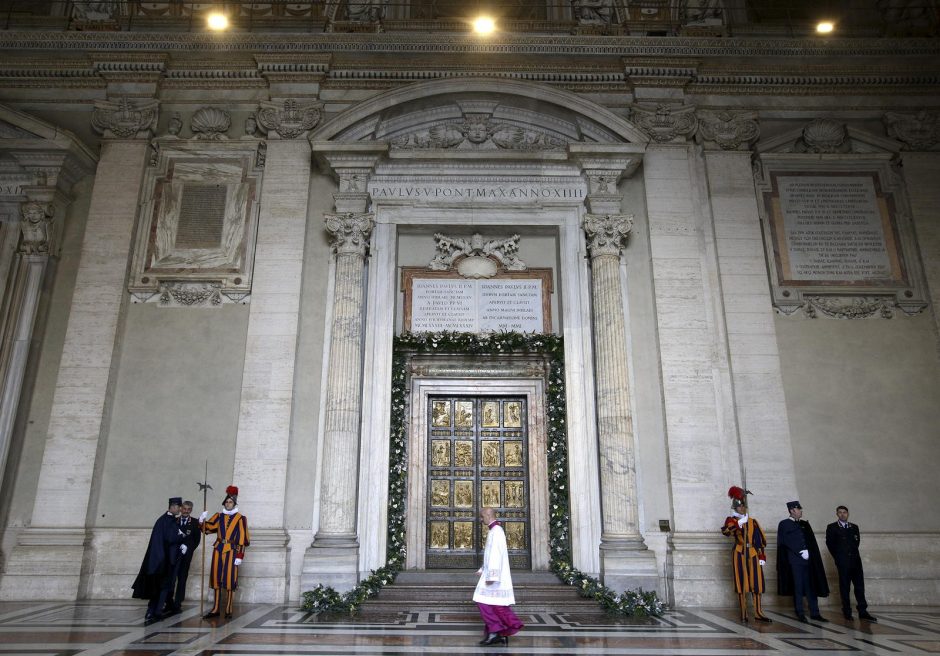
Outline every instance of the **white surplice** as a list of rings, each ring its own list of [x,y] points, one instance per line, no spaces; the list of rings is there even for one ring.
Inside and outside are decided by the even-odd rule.
[[[482,572],[473,596],[473,601],[479,603],[498,606],[507,606],[515,604],[509,561],[508,550],[504,532],[500,524],[494,524],[490,527],[485,546]]]

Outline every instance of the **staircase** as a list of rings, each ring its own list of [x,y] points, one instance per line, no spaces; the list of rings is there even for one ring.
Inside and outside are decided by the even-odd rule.
[[[365,602],[360,609],[362,613],[389,613],[422,610],[430,610],[446,612],[477,612],[477,607],[472,598],[478,578],[474,570],[455,569],[451,570],[412,570],[399,573],[394,584],[383,588],[376,597]],[[512,575],[516,604],[513,608],[517,613],[554,612],[603,613],[595,600],[580,597],[574,587],[563,584],[552,572],[515,571]]]

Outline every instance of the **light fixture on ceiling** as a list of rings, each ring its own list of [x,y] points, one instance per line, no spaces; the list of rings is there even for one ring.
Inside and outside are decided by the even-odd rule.
[[[228,17],[224,14],[219,12],[212,12],[207,17],[207,25],[210,30],[217,31],[221,31],[227,29],[229,25]]]
[[[496,29],[496,25],[494,19],[488,16],[483,15],[476,18],[473,22],[473,28],[475,33],[485,36],[493,33]]]
[[[834,22],[829,21],[819,21],[816,26],[816,32],[819,34],[829,34],[833,32],[835,28]]]

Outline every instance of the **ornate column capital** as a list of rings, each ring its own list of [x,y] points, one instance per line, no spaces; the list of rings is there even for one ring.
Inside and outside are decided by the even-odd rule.
[[[49,254],[53,251],[54,243],[54,231],[53,220],[55,208],[51,202],[26,201],[20,205],[21,225],[22,237],[17,251],[23,254]]]
[[[142,138],[150,138],[156,128],[157,124],[159,101],[155,100],[148,100],[138,103],[133,103],[128,97],[122,97],[115,101],[95,101],[92,117],[92,127],[106,137],[113,137],[125,139]]]
[[[281,103],[266,101],[261,102],[256,115],[257,122],[267,133],[273,131],[283,139],[293,139],[303,136],[319,123],[322,113],[322,102],[314,102],[302,105],[296,99],[288,98]]]
[[[652,108],[639,105],[633,105],[631,115],[633,122],[648,134],[655,143],[683,142],[694,134],[698,127],[698,120],[695,106],[689,105],[672,105],[661,103]]]
[[[619,258],[624,244],[633,224],[633,215],[603,214],[586,214],[582,222],[582,227],[586,234],[588,251],[592,259],[602,256],[614,256]]]
[[[915,114],[911,113],[888,112],[884,114],[883,119],[888,136],[898,140],[905,144],[904,150],[921,151],[928,151],[937,150],[940,145],[940,112],[921,110]]]
[[[349,212],[340,214],[325,214],[326,229],[333,237],[332,248],[339,255],[350,254],[364,257],[368,246],[371,233],[374,226],[374,215],[370,213],[358,213]]]
[[[719,111],[715,112],[700,112],[697,137],[702,141],[714,143],[723,150],[747,150],[753,142],[759,138],[760,130],[756,112],[740,112]]]

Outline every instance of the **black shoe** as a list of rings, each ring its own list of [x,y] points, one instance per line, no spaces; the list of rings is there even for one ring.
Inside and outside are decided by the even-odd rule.
[[[158,617],[155,616],[150,614],[146,614],[144,622],[144,626],[148,626],[158,621]]]
[[[225,613],[224,616],[227,620],[228,619],[232,617],[232,613]]]
[[[758,621],[766,623],[772,623],[773,619],[763,616],[757,616],[754,618]]]
[[[854,617],[851,612],[844,612],[843,615],[845,620],[850,621],[854,621]]]
[[[203,619],[209,619],[217,617],[219,617],[220,613],[216,611],[215,612],[211,611],[203,615]]]
[[[877,623],[877,619],[866,611],[859,611],[859,619],[864,620],[871,622]]]
[[[498,633],[490,633],[487,638],[479,643],[482,646],[490,646],[498,644],[508,645],[508,637],[499,635]]]
[[[796,618],[802,623],[808,623],[808,618],[804,615],[797,615]]]
[[[815,614],[817,615],[811,615],[810,618],[815,621],[823,623],[827,623],[829,621],[828,620],[819,614]]]

